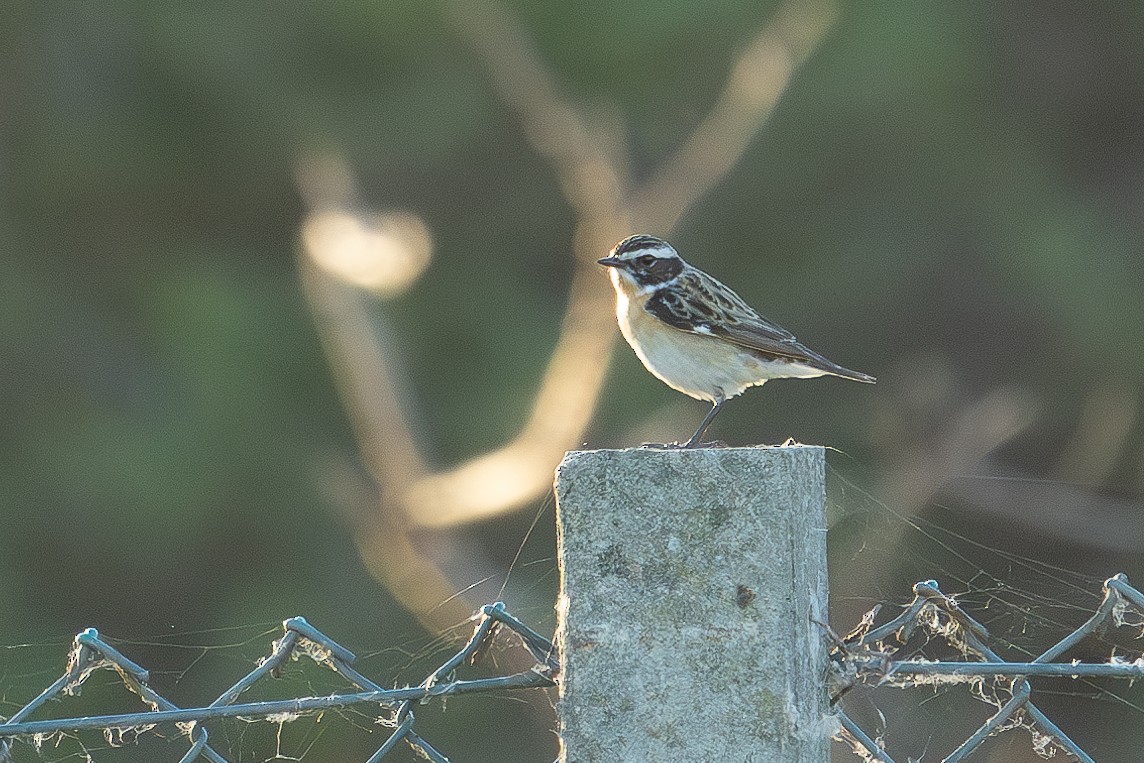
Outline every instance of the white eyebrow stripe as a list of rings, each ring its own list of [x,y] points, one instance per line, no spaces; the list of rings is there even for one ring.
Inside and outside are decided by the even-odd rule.
[[[643,285],[637,284],[637,289],[636,293],[640,296],[653,293],[676,286],[679,282],[680,276],[676,276],[668,281],[658,283]]]

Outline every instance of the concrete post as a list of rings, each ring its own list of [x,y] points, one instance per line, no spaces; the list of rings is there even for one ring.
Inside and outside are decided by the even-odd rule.
[[[820,446],[683,450],[636,449],[569,452],[558,469],[556,483],[561,588],[557,636],[562,666],[560,689],[561,760],[570,763],[749,761],[760,763],[828,763],[831,731],[825,683],[827,651],[823,630],[810,619],[826,622],[827,596],[824,451]]]

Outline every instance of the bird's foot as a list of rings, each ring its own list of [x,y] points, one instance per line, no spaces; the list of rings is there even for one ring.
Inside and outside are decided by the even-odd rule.
[[[672,450],[695,449],[722,448],[729,447],[726,442],[719,440],[699,442],[694,443],[690,441],[683,442],[663,443],[644,443],[640,445],[640,449],[653,449]]]

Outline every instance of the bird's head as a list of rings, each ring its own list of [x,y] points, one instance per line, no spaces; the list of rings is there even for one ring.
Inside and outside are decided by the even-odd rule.
[[[600,264],[611,268],[611,276],[616,288],[637,294],[653,291],[658,287],[675,279],[687,266],[672,246],[662,239],[650,235],[640,234],[625,238],[612,249],[608,257],[596,260]]]

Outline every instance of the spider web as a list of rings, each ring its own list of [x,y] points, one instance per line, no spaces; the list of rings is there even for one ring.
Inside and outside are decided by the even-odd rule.
[[[828,467],[831,489],[830,561],[831,565],[832,626],[842,634],[863,621],[882,623],[897,615],[912,598],[911,586],[929,578],[990,632],[989,645],[1008,661],[1029,661],[1093,616],[1103,597],[1103,581],[1121,570],[1110,555],[1037,537],[1035,533],[1003,524],[952,501],[936,500],[910,515],[877,499],[838,468]],[[941,759],[963,741],[1008,698],[1009,680],[984,680],[943,682],[920,680],[904,690],[858,688],[846,701],[847,711],[883,742],[896,760]],[[1144,691],[1124,680],[1037,679],[1033,699],[1087,752],[1100,761],[1135,761],[1142,741],[1137,731],[1144,715]],[[1065,656],[1088,662],[1132,661],[1144,656],[1141,623],[1130,621],[1085,639]],[[997,734],[974,759],[1031,762],[1061,752],[1043,735]],[[899,658],[963,659],[949,643],[925,634],[915,635]]]
[[[1009,543],[998,527],[951,503],[936,502],[910,515],[877,499],[842,470],[831,465],[829,471],[832,626],[845,633],[875,607],[882,607],[873,620],[885,622],[912,598],[912,584],[932,578],[990,631],[990,645],[1008,660],[1028,659],[1078,626],[1099,604],[1103,579],[1118,571],[1096,556],[1078,570],[1051,545],[1041,554],[1028,553],[1031,543]],[[899,760],[926,760],[944,753],[979,725],[1003,697],[997,686],[984,680],[971,687],[920,682],[914,689],[872,692],[860,687],[847,701],[847,710],[868,729],[878,729]],[[185,706],[209,704],[226,678],[241,675],[266,655],[269,643],[281,633],[280,623],[257,623],[235,627],[184,632],[149,638],[108,638],[109,642],[151,670],[153,684]],[[368,711],[351,708],[273,720],[229,719],[211,725],[211,741],[237,761],[322,761],[365,760],[384,731]],[[1142,724],[1144,699],[1139,688],[1110,682],[1057,680],[1038,681],[1036,700],[1100,761],[1128,761],[1141,742],[1128,732]],[[550,631],[556,580],[551,496],[528,519],[502,578],[472,581],[458,587],[457,595],[478,593],[506,599],[514,611],[542,631]],[[537,718],[536,699],[504,694],[441,702],[444,711],[418,714],[429,735],[454,725],[470,735],[463,747],[447,750],[461,760],[551,760],[552,740],[509,752],[496,747],[497,736],[523,714]],[[143,734],[134,732],[62,734],[41,741],[37,749],[16,747],[14,761],[176,761],[186,742],[175,730],[158,728]],[[473,625],[466,621],[438,634],[425,635],[410,627],[407,637],[373,645],[351,644],[360,654],[356,667],[369,676],[396,686],[417,682],[454,650]],[[0,715],[8,715],[57,677],[70,638],[0,647]],[[278,680],[251,691],[250,700],[323,695],[345,687],[334,675],[291,662]],[[123,705],[125,691],[115,675],[94,676],[58,715],[99,714]],[[1074,654],[1087,660],[1141,658],[1140,622],[1129,626],[1089,638]],[[1039,759],[1027,735],[1009,733],[992,741],[991,753],[1014,763]],[[929,637],[911,647],[933,660],[951,657],[949,646]],[[549,698],[542,696],[543,723],[555,727]],[[511,645],[499,643],[488,657],[493,668]],[[412,752],[400,749],[386,760],[417,760]]]
[[[326,761],[367,760],[394,730],[379,721],[392,715],[365,704],[271,717],[237,717],[205,722],[212,746],[232,761]],[[121,652],[169,667],[149,672],[148,685],[187,708],[209,705],[223,686],[243,675],[268,655],[270,643],[283,636],[282,624],[270,628],[258,625],[175,634],[146,640],[99,637]],[[12,761],[179,761],[189,742],[174,726],[144,726],[104,731],[57,733],[15,743],[11,749]],[[472,620],[432,637],[417,634],[398,644],[359,656],[353,666],[363,672],[396,676],[393,685],[417,685],[448,659],[474,630]],[[441,730],[452,725],[452,737],[469,743],[479,754],[464,753],[468,760],[511,760],[515,757],[479,751],[493,732],[505,733],[496,720],[520,715],[519,698],[505,692],[469,697],[448,713],[418,712],[417,732],[447,738]],[[9,715],[59,677],[61,658],[72,644],[63,641],[9,646],[0,651],[0,678],[9,689],[0,706],[0,714]],[[38,709],[35,720],[133,712],[144,709],[113,670],[94,670],[80,686],[80,691]],[[242,695],[242,703],[302,697],[323,697],[347,691],[346,679],[299,656],[297,649],[270,681],[259,681]],[[483,667],[464,668],[464,679],[507,674],[496,665],[501,655],[521,649],[516,636],[501,633],[482,654]],[[384,758],[388,761],[421,760],[413,751],[400,746]],[[27,670],[19,675],[9,668],[41,661],[56,664]],[[444,697],[433,701],[444,708]]]

